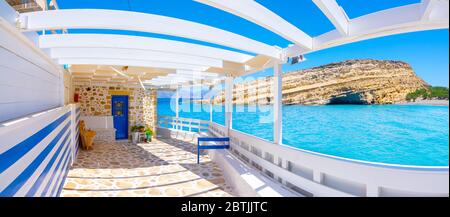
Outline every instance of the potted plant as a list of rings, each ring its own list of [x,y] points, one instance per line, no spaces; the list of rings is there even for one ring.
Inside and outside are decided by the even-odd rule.
[[[139,126],[132,126],[131,129],[131,133],[132,131],[131,136],[132,142],[133,144],[137,144],[138,143],[139,133]]]
[[[153,132],[151,128],[147,127],[145,130],[146,138],[146,142],[151,142],[152,140]]]
[[[138,131],[142,133],[144,133],[146,128],[144,128],[146,127],[141,125],[139,126],[138,127]]]

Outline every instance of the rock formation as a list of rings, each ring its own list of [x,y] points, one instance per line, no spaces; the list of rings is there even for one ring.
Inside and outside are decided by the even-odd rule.
[[[389,104],[404,101],[407,94],[421,88],[428,86],[424,81],[415,74],[411,66],[405,62],[397,61],[363,60],[350,60],[342,62],[335,63],[304,70],[286,73],[283,76],[283,104],[304,104],[308,105],[321,104]],[[266,104],[273,101],[272,87],[273,81],[273,77],[267,77],[240,83],[234,86],[234,103],[239,104]],[[222,91],[214,100],[214,103],[224,102],[224,95]]]

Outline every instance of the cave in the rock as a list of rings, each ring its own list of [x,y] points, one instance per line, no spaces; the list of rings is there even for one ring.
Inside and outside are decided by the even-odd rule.
[[[364,95],[361,93],[355,93],[351,92],[343,95],[335,96],[330,99],[328,104],[330,105],[333,104],[368,104],[368,103],[365,99]]]

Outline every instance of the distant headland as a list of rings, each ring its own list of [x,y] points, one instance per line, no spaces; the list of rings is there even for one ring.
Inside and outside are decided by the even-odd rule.
[[[432,87],[419,77],[415,73],[409,64],[401,61],[394,61],[364,59],[360,60],[350,60],[283,74],[283,104],[288,105],[298,104],[309,105],[340,104],[443,104],[448,104],[448,88],[442,87]],[[233,102],[236,104],[270,104],[273,100],[272,88],[273,84],[273,77],[265,77],[236,84],[234,87]],[[223,103],[225,100],[223,91],[214,98],[214,104]],[[206,99],[203,103],[208,103]]]

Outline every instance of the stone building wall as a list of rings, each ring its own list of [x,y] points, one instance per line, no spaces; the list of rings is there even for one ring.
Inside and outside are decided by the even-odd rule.
[[[82,116],[111,116],[111,95],[129,95],[129,130],[132,126],[137,125],[150,126],[155,133],[155,128],[157,119],[156,114],[157,114],[156,109],[157,98],[156,90],[144,90],[139,87],[104,86],[90,85],[74,85],[74,93],[78,93],[80,97],[79,101]]]

